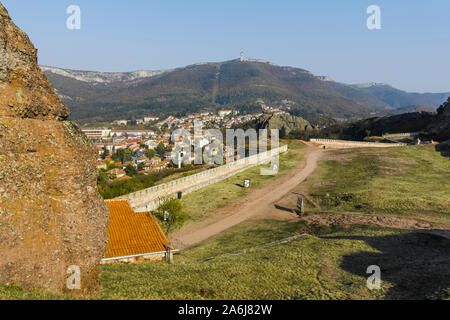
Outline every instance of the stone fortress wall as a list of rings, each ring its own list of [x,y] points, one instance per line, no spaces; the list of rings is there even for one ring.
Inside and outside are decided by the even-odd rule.
[[[310,142],[317,144],[323,147],[340,148],[347,148],[370,147],[376,147],[380,148],[391,147],[408,146],[404,143],[384,143],[374,142],[354,141],[344,140],[322,139],[310,139]]]
[[[411,137],[415,137],[419,135],[421,133],[417,132],[408,132],[406,133],[400,133],[384,134],[383,137],[386,138],[400,138]]]
[[[249,157],[231,162],[216,168],[203,171],[199,173],[145,189],[119,197],[117,199],[127,199],[134,211],[139,212],[143,212],[157,209],[164,199],[170,197],[177,197],[180,192],[184,195],[214,183],[218,182],[238,173],[255,166],[270,162],[275,156],[288,150],[287,145],[283,145],[278,148]]]

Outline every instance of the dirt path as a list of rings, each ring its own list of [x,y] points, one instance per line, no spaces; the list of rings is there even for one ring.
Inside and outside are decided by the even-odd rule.
[[[219,210],[211,218],[204,222],[197,224],[189,225],[184,229],[171,235],[174,245],[178,248],[186,248],[201,242],[230,228],[246,220],[253,218],[257,218],[272,213],[278,213],[281,217],[280,210],[275,208],[275,203],[286,196],[290,192],[316,169],[318,162],[323,150],[308,145],[305,150],[304,165],[301,165],[285,176],[270,183],[264,187],[252,192],[238,201]],[[291,213],[291,218],[296,218],[295,214]]]

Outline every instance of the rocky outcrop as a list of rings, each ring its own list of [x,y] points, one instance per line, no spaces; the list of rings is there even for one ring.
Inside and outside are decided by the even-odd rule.
[[[313,129],[310,123],[306,120],[301,117],[298,117],[285,114],[275,114],[269,116],[263,120],[259,127],[270,130],[271,129],[276,129],[280,130],[280,135],[282,130],[284,134],[288,134],[292,131],[300,131],[311,130]]]
[[[63,105],[51,86],[47,79],[37,64],[37,51],[32,44],[25,33],[14,25],[5,8],[0,3],[0,116],[8,116],[26,118],[49,119],[64,119],[68,117],[69,113],[68,109]]]
[[[96,149],[75,124],[66,120],[69,113],[37,64],[37,52],[25,33],[15,26],[4,7],[0,3],[0,258],[0,283],[17,285],[29,289],[38,289],[59,293],[69,291],[66,285],[68,277],[67,271],[69,266],[78,266],[81,272],[81,290],[71,291],[92,294],[98,289],[98,274],[97,267],[106,249],[107,237],[108,210],[97,189]]]

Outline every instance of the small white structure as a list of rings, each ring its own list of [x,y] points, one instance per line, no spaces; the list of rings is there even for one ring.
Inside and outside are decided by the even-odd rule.
[[[244,55],[244,51],[241,51],[240,56],[240,62],[244,62],[247,61],[247,60]]]

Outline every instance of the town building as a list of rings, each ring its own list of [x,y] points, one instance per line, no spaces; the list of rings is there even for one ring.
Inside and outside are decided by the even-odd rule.
[[[150,116],[148,117],[144,117],[143,121],[146,123],[156,121],[160,120],[159,119],[159,117]]]
[[[106,170],[107,168],[107,164],[104,162],[101,162],[97,163],[97,169],[102,169]]]
[[[232,113],[234,111],[230,110],[220,110],[218,113],[218,114],[220,117],[224,117]]]
[[[107,128],[81,128],[82,132],[88,137],[92,139],[97,139],[109,137],[111,130]]]
[[[120,178],[125,176],[126,174],[124,170],[122,169],[116,168],[114,169],[113,169],[107,172],[108,174],[116,176],[116,178]]]
[[[117,137],[126,136],[131,137],[129,136],[141,137],[146,136],[150,136],[155,135],[154,131],[152,130],[137,130],[130,129],[126,130],[111,130],[111,136]]]
[[[114,124],[119,125],[125,125],[125,127],[128,123],[128,120],[117,120],[113,122]]]

